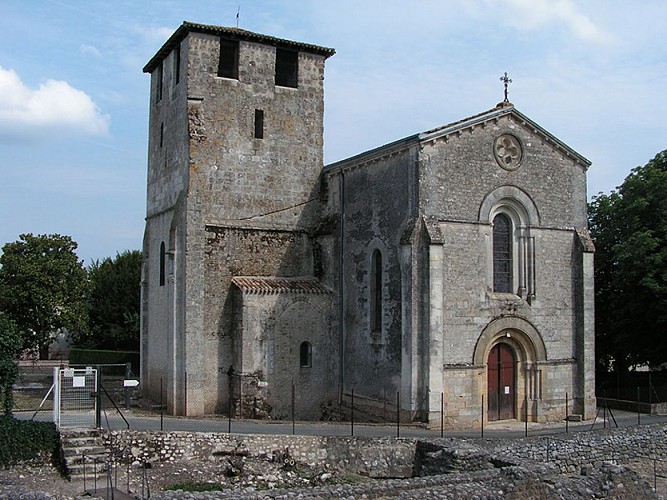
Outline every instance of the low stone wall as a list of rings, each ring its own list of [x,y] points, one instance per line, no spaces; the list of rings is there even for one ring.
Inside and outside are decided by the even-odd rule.
[[[402,478],[440,474],[458,471],[486,470],[539,463],[545,463],[560,473],[577,474],[591,467],[598,468],[605,463],[626,464],[644,456],[667,460],[667,423],[630,427],[525,438],[452,438],[425,440],[402,438],[389,438],[253,435],[235,435],[216,433],[126,431],[114,431],[110,437],[124,452],[129,461],[144,460],[150,462],[171,462],[220,460],[235,455],[270,459],[275,456],[289,456],[297,461],[309,464],[325,463],[342,470],[374,478]]]
[[[345,437],[250,435],[246,436],[215,433],[124,431],[115,431],[111,435],[114,445],[124,450],[128,460],[144,460],[150,462],[174,462],[198,460],[218,460],[235,455],[270,458],[275,455],[287,453],[291,458],[307,464],[326,463],[339,469],[375,478],[404,478],[413,476],[413,465],[415,461],[416,439]]]
[[[553,436],[542,436],[525,439],[506,439],[486,440],[485,446],[495,457],[511,457],[553,464],[563,473],[580,473],[583,467],[597,467],[605,462],[624,464],[643,457],[667,459],[667,424],[653,424],[647,425],[582,432]]]
[[[638,411],[643,414],[658,415],[667,415],[667,402],[655,403],[647,403],[632,401],[615,399],[605,398],[604,400],[607,404],[609,408],[623,410],[632,412],[636,412]]]

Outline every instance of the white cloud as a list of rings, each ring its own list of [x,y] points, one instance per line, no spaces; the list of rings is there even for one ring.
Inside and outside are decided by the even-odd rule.
[[[100,51],[94,46],[86,44],[82,44],[80,47],[80,52],[85,55],[90,55],[97,58],[101,58],[102,56]]]
[[[589,17],[578,11],[574,3],[570,0],[500,0],[507,10],[500,18],[503,22],[518,28],[539,29],[553,23],[561,23],[568,27],[572,34],[579,39],[603,44],[612,41],[613,37],[594,24]],[[496,4],[496,0],[487,0],[487,2]]]
[[[86,93],[71,86],[66,81],[48,80],[35,89],[28,88],[14,70],[6,69],[0,66],[0,140],[10,138],[33,138],[47,135],[58,136],[78,134],[95,135],[106,135],[108,132],[110,117],[102,113],[98,107]]]

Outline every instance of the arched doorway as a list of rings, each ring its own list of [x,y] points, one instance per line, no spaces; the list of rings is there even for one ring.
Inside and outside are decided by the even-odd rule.
[[[515,411],[516,403],[516,359],[513,348],[504,342],[501,342],[492,347],[488,357],[487,368],[488,414],[489,421],[503,420],[516,418]]]

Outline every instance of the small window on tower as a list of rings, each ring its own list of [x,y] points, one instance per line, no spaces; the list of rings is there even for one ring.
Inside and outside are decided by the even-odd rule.
[[[278,86],[292,87],[296,89],[298,80],[298,52],[277,48],[276,51],[275,78],[275,84]]]
[[[254,133],[254,137],[258,139],[264,139],[264,111],[260,109],[255,109]]]
[[[163,147],[164,137],[164,123],[161,123],[160,126],[160,130],[159,145],[161,149]]]
[[[371,333],[380,334],[382,330],[383,300],[383,272],[382,255],[380,251],[376,249],[373,253],[371,258],[370,295],[370,321]]]
[[[300,367],[312,367],[312,347],[310,343],[305,341],[300,344]]]
[[[217,76],[227,78],[238,79],[238,69],[239,49],[239,45],[238,41],[225,40],[221,39],[220,42],[220,53],[218,71]]]
[[[181,61],[180,44],[174,49],[174,56],[173,63],[174,63],[173,70],[174,80],[174,85],[178,84],[180,80],[180,65]]]
[[[162,98],[163,84],[163,66],[161,62],[160,64],[157,68],[157,72],[156,77],[157,81],[156,92],[156,102],[160,102]]]
[[[164,287],[166,279],[166,252],[165,243],[161,242],[160,248],[159,261],[159,285]]]

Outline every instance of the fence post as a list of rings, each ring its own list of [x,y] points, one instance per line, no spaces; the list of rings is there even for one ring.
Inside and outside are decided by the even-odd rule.
[[[102,377],[102,368],[100,365],[96,365],[96,389],[95,387],[96,395],[96,402],[95,421],[95,425],[98,429],[102,427],[101,424],[102,398],[101,395],[102,385],[101,381]]]
[[[232,392],[230,390],[229,394],[228,399],[228,433],[231,433],[232,413]],[[231,385],[230,383],[230,388],[231,389]]]
[[[291,399],[292,421],[292,435],[295,435],[295,386],[293,381],[292,379],[291,395]]]
[[[354,436],[354,389],[351,389],[351,436]]]
[[[238,375],[239,381],[239,419],[243,421],[243,394],[242,379],[243,375],[240,371]]]
[[[651,370],[649,366],[648,377],[648,394],[649,414],[651,411],[650,407],[652,403],[652,387],[653,389],[652,383],[652,379]]]
[[[569,399],[567,391],[566,393],[566,398],[565,396],[566,404],[566,409],[565,407],[566,412],[566,416],[565,420],[566,424],[566,434],[569,433]]]
[[[131,396],[130,387],[125,387],[125,408],[126,410],[130,410],[131,404]],[[125,379],[127,380],[131,378],[131,363],[127,361],[125,368]]]
[[[525,437],[527,437],[528,433],[528,413],[529,415],[528,408],[528,400],[527,395],[524,396],[525,400],[524,404],[525,406]]]
[[[60,404],[61,387],[60,372],[60,368],[54,366],[53,371],[53,387],[54,391],[53,396],[53,421],[58,429],[60,426]]]
[[[397,426],[397,438],[400,437],[400,391],[397,391],[396,404],[397,416],[396,420]]]
[[[481,436],[483,439],[484,435],[484,395],[482,395],[481,400]]]
[[[638,385],[637,390],[637,424],[639,425],[641,424],[640,413],[640,388]]]
[[[160,381],[160,430],[162,431],[164,430],[163,425],[163,415],[164,411],[163,398],[163,379],[161,376]]]
[[[444,435],[444,394],[445,393],[441,392],[441,406],[440,433],[441,439]]]

